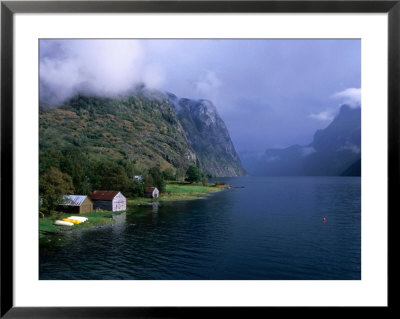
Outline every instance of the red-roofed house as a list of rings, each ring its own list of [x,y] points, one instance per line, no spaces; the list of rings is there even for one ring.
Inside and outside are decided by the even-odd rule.
[[[126,199],[121,192],[117,191],[109,191],[95,190],[90,196],[90,198],[93,202],[94,209],[100,208],[101,209],[111,211],[122,211],[126,210]]]
[[[145,197],[156,198],[160,197],[159,196],[159,190],[155,187],[146,187],[145,192]]]

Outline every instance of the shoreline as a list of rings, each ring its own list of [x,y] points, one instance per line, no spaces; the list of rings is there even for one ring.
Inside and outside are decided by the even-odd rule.
[[[125,211],[114,212],[108,211],[94,211],[92,212],[80,215],[80,216],[89,218],[86,222],[74,225],[75,226],[58,226],[53,224],[55,220],[69,217],[72,214],[62,213],[60,212],[51,216],[39,218],[39,238],[46,238],[47,236],[62,235],[65,233],[69,233],[80,230],[96,228],[103,227],[109,225],[113,225],[118,222],[112,218],[127,212]]]
[[[66,218],[72,214],[69,214],[60,212],[48,217],[39,218],[39,239],[44,239],[55,236],[87,229],[98,229],[117,224],[119,222],[113,217],[126,213],[128,210],[118,212],[104,211],[95,211],[79,215],[83,217],[88,217],[88,221],[72,226],[58,226],[53,224],[56,219]],[[161,194],[159,198],[155,199],[151,198],[134,198],[127,199],[127,206],[151,206],[156,203],[190,200],[205,198],[214,193],[230,188],[230,185],[218,186],[210,184],[206,186],[198,184],[175,183],[171,183],[166,185],[166,192]]]
[[[170,202],[177,201],[193,200],[203,198],[205,198],[214,193],[216,193],[232,187],[228,185],[224,186],[210,186],[188,185],[184,184],[183,188],[182,185],[183,184],[171,184],[167,186],[167,191],[165,193],[161,193],[159,198],[155,199],[149,198],[142,198],[144,197],[127,199],[127,205],[138,206],[150,206],[154,203]],[[178,187],[182,187],[182,191],[171,190],[171,185],[181,185]],[[187,191],[187,189],[192,187],[197,189],[193,191]]]

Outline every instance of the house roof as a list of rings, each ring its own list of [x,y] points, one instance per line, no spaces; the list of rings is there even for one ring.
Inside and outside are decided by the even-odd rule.
[[[156,187],[146,187],[145,192],[146,193],[153,193],[153,191],[157,189],[158,190]]]
[[[61,205],[72,206],[80,206],[87,197],[86,195],[65,195],[62,197],[62,201]]]
[[[117,191],[111,191],[95,190],[90,196],[91,199],[94,200],[113,200],[115,196],[119,193],[121,192]]]

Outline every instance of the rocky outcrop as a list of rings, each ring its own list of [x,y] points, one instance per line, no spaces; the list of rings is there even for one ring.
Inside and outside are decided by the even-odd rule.
[[[191,147],[195,152],[199,161],[199,167],[215,176],[220,177],[243,176],[247,174],[243,168],[238,155],[231,140],[228,130],[224,122],[219,115],[215,106],[211,101],[202,99],[198,100],[183,98],[179,98],[169,92],[167,95],[170,102],[174,108],[178,119],[185,131],[188,140]]]

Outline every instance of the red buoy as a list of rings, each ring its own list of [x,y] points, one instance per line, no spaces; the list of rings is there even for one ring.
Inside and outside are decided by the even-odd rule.
[[[324,216],[323,218],[323,222],[326,222],[326,218]]]

